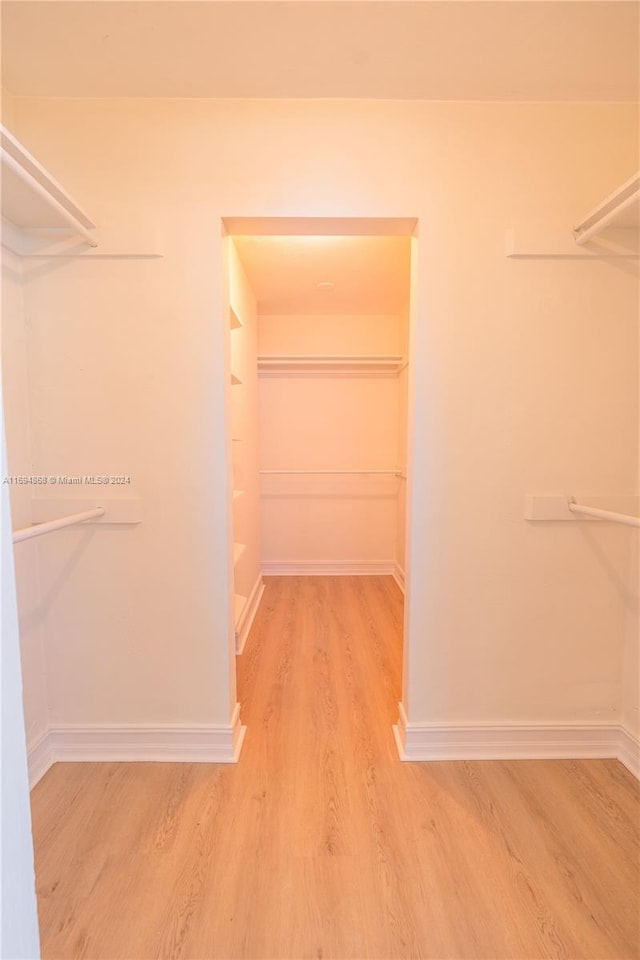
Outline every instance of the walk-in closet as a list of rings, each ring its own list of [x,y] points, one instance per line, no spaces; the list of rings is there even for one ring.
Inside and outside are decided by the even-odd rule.
[[[405,523],[411,248],[410,235],[282,235],[228,236],[231,395],[229,424],[232,470],[234,612],[238,652],[242,652],[262,591],[262,575],[392,575],[402,590],[405,577]]]
[[[639,4],[628,0],[410,2],[138,2],[1,0],[1,206],[3,466],[2,477],[2,877],[1,956],[74,960],[248,960],[424,958],[638,958],[640,715],[640,341]]]

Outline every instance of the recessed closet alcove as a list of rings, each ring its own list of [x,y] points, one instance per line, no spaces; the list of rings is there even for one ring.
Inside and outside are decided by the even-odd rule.
[[[231,456],[230,509],[232,518],[233,608],[237,652],[242,653],[263,589],[263,575],[391,575],[404,589],[407,467],[407,434],[411,265],[413,221],[349,221],[281,223],[277,220],[261,225],[236,221],[225,239],[229,282],[229,427]]]

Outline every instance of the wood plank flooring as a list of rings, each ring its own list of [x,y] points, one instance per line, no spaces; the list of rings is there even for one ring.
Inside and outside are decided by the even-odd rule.
[[[253,631],[239,665],[239,690],[248,731],[239,765],[107,763],[56,764],[32,793],[41,936],[44,958],[207,960],[348,960],[418,958],[477,960],[631,960],[640,957],[640,788],[618,761],[543,761],[400,764],[391,734],[401,687],[402,596],[390,577],[269,578]]]

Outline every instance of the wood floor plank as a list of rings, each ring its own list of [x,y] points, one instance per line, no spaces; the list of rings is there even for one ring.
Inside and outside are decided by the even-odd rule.
[[[640,788],[617,761],[547,761],[399,763],[391,731],[401,694],[403,597],[392,577],[270,577],[238,670],[238,691],[247,732],[240,764],[56,764],[31,794],[43,958],[98,960],[420,960],[636,960],[640,955]]]

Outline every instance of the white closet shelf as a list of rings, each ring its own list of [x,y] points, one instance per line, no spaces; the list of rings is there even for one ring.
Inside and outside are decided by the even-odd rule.
[[[231,384],[234,385],[241,385],[243,381],[239,378],[233,373],[231,375]]]
[[[573,232],[576,243],[583,244],[609,226],[631,228],[640,226],[640,172],[637,172],[604,200],[588,213],[585,217],[575,228]]]
[[[246,549],[246,545],[241,543],[234,543],[234,563],[236,565],[242,556]]]
[[[238,315],[233,308],[230,308],[230,329],[237,329],[243,326],[242,321]]]
[[[247,599],[244,595],[234,594],[234,622],[236,627],[237,627],[245,607]]]
[[[97,242],[90,232],[96,226],[87,215],[52,176],[4,126],[0,125],[0,155],[2,163],[2,216],[21,231],[42,228],[69,228],[91,246],[97,246]],[[11,247],[16,254],[22,252]],[[3,240],[3,245],[10,245]]]
[[[397,376],[405,363],[405,359],[398,355],[357,355],[258,355],[258,371],[261,376],[352,376]]]
[[[566,221],[547,222],[533,221],[520,223],[507,230],[505,252],[507,257],[518,259],[638,259],[640,252],[640,171],[631,177],[589,213],[572,230]]]

